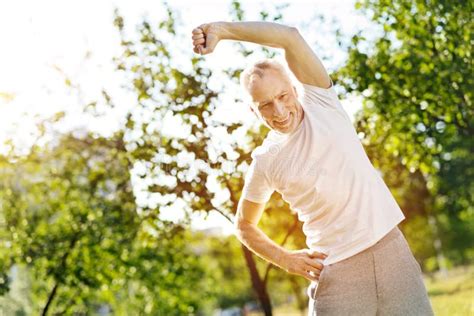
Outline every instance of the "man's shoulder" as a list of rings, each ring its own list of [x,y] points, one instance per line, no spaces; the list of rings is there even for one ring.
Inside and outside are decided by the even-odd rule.
[[[346,122],[352,124],[352,122],[348,114],[345,109],[344,109],[336,91],[333,84],[328,88],[324,88],[310,85],[306,84],[302,84],[303,88],[303,92],[302,105],[306,109],[308,114],[312,114],[317,112],[317,109],[328,109],[334,111],[323,111],[329,114],[333,113],[337,113],[342,114]]]
[[[269,148],[269,146],[263,144],[254,148],[251,154],[252,159],[256,161],[265,160],[268,155],[270,151]]]
[[[255,147],[251,153],[251,157],[252,159],[250,164],[254,166],[256,172],[262,173],[268,175],[272,173],[274,163],[277,149],[273,143],[267,139],[265,139],[260,146]]]
[[[264,140],[261,145],[255,147],[251,154],[251,157],[255,160],[271,160],[281,149],[281,145],[277,142],[271,139],[270,135],[268,135]]]
[[[331,79],[331,86],[327,88],[312,85],[303,83],[301,84],[303,93],[302,102],[305,105],[310,109],[315,106],[317,107],[335,109],[342,109],[341,103],[332,81]]]
[[[326,88],[305,83],[300,83],[303,91],[303,96],[306,97],[312,98],[313,97],[319,98],[324,97],[334,98],[335,96],[337,99],[337,94],[334,87],[335,87],[333,82],[331,78],[330,82],[331,82],[330,86]]]

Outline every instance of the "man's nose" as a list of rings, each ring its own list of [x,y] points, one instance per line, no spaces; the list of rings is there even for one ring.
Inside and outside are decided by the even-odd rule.
[[[280,118],[282,119],[286,118],[287,114],[287,112],[285,108],[284,104],[280,103],[281,102],[276,102],[275,104],[275,108],[274,115],[276,118]]]

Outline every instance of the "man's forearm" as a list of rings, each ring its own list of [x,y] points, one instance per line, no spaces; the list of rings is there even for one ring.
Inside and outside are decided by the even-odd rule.
[[[281,247],[272,240],[260,229],[256,226],[252,224],[248,223],[244,223],[239,225],[236,229],[236,236],[245,246],[251,250],[260,257],[285,270],[287,269],[282,265],[285,257],[288,252],[285,248]]]
[[[246,22],[216,22],[217,32],[220,39],[234,40],[251,42],[277,48],[284,48],[288,46],[297,29],[296,28],[273,22],[253,21]]]

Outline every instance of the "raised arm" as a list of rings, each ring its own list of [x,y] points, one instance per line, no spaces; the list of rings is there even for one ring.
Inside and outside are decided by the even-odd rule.
[[[216,22],[203,24],[199,26],[192,31],[193,35],[194,52],[205,55],[212,53],[220,40],[235,40],[251,42],[276,48],[281,48],[285,50],[285,57],[290,69],[298,80],[303,83],[324,88],[329,88],[331,84],[330,78],[326,70],[321,61],[308,44],[300,33],[297,28],[273,22],[255,21],[248,21],[244,22]]]

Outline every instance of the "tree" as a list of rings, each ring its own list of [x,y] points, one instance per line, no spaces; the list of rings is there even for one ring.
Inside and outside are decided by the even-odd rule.
[[[250,162],[250,153],[268,130],[264,126],[259,130],[246,133],[248,144],[242,147],[237,140],[242,131],[242,124],[237,122],[228,124],[215,121],[212,116],[217,107],[221,94],[209,88],[209,83],[213,75],[212,71],[204,66],[203,57],[195,54],[189,58],[190,50],[184,53],[173,47],[173,43],[180,42],[183,34],[176,33],[177,18],[171,8],[167,7],[167,20],[159,22],[156,28],[146,19],[139,25],[136,38],[127,37],[125,20],[116,12],[115,24],[121,34],[123,50],[122,55],[116,58],[118,70],[123,71],[130,80],[128,87],[136,96],[137,103],[133,112],[128,116],[126,136],[127,146],[133,157],[134,162],[144,167],[140,176],[147,185],[142,188],[141,194],[148,196],[150,200],[159,199],[161,203],[146,203],[142,206],[146,214],[159,214],[161,209],[178,204],[188,214],[195,212],[218,212],[232,223],[243,184],[243,173]],[[242,244],[242,254],[245,259],[254,291],[266,315],[271,315],[271,304],[267,286],[269,267],[265,266],[259,270],[254,254]],[[295,224],[294,217],[283,204],[271,202],[266,209],[278,208],[281,213],[285,212],[291,225],[279,227],[279,239],[286,242],[288,233],[296,234],[301,227]],[[174,135],[163,129],[166,119],[172,117],[183,133],[179,135]],[[224,71],[232,79],[224,84],[235,85],[242,69],[229,68]],[[232,1],[232,10],[239,17],[244,17],[238,2]],[[226,133],[228,138],[220,143],[216,142],[216,133]],[[218,202],[216,198],[218,190],[225,192],[227,199]],[[188,69],[177,63],[180,57],[191,62]],[[241,48],[241,53],[245,56],[251,53]],[[262,50],[270,56],[275,53],[266,49]],[[262,19],[270,18],[267,13],[262,12]],[[173,37],[173,42],[168,42],[164,39]],[[210,183],[214,183],[217,189],[211,189]],[[279,20],[282,16],[276,15],[273,20]]]
[[[386,181],[396,194],[410,220],[406,225],[409,232],[410,243],[425,245],[414,248],[435,250],[439,268],[446,268],[445,255],[452,263],[465,263],[472,259],[472,254],[467,251],[472,246],[474,217],[474,185],[472,180],[474,173],[474,137],[472,95],[473,91],[472,62],[472,3],[468,1],[399,1],[369,0],[357,2],[356,8],[363,10],[382,30],[382,35],[371,41],[361,33],[354,35],[348,48],[349,57],[345,65],[337,73],[337,81],[347,92],[364,95],[363,110],[358,113],[356,125],[370,153],[371,160],[381,171]],[[427,248],[423,241],[417,238],[433,239],[433,246]],[[433,261],[428,259],[427,268],[434,268]],[[423,253],[424,258],[435,254]]]
[[[26,157],[2,157],[2,175],[0,200],[2,206],[1,213],[4,223],[3,231],[8,241],[8,246],[2,249],[2,261],[5,266],[24,263],[31,267],[32,277],[38,281],[33,284],[38,304],[43,304],[42,311],[46,315],[55,300],[64,302],[68,299],[74,299],[75,287],[83,285],[98,289],[104,279],[110,280],[114,277],[113,272],[121,262],[117,258],[137,231],[138,223],[134,209],[135,205],[127,171],[128,163],[122,152],[114,150],[122,146],[119,138],[108,140],[99,138],[77,139],[71,136],[65,136],[60,141],[60,145],[46,151],[36,145]]]
[[[193,293],[187,282],[193,282],[197,287],[204,283],[201,278],[204,271],[198,260],[186,246],[188,237],[182,227],[148,217],[138,216],[130,178],[130,161],[122,140],[123,134],[119,132],[109,139],[89,134],[84,137],[77,137],[72,134],[59,135],[55,141],[44,148],[35,145],[27,156],[1,156],[0,207],[0,235],[3,241],[0,251],[0,264],[5,272],[11,267],[27,267],[24,273],[29,274],[31,281],[32,312],[46,315],[51,311],[68,314],[89,312],[106,305],[113,310],[124,314],[137,313],[163,313],[170,315],[198,310],[204,305],[206,292]],[[8,276],[1,279],[3,294],[8,292]]]

